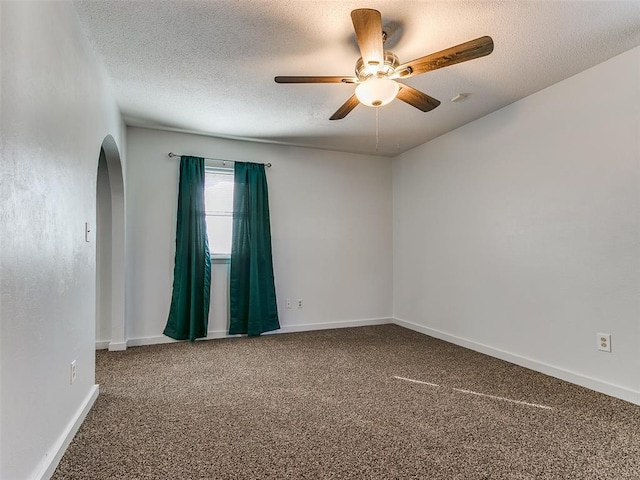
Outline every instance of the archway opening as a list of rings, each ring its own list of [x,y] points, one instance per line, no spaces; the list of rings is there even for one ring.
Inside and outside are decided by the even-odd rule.
[[[96,348],[107,348],[111,350],[126,350],[125,293],[125,231],[124,186],[120,156],[114,139],[109,135],[103,141],[98,159],[96,189]]]

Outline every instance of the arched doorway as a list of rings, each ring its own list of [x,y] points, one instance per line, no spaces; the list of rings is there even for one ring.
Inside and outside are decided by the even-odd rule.
[[[126,350],[125,295],[125,239],[124,186],[120,156],[114,139],[109,135],[103,141],[98,159],[96,192],[96,348],[107,348],[111,350]]]

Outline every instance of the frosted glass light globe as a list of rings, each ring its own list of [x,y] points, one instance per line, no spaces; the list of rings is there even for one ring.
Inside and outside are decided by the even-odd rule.
[[[361,83],[356,87],[355,94],[359,101],[364,105],[376,107],[388,104],[396,97],[399,90],[399,84],[392,80],[384,77],[382,78],[371,78]]]

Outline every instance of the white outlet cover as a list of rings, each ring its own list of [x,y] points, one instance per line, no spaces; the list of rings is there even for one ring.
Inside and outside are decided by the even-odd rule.
[[[606,352],[611,352],[611,335],[606,333],[598,333],[597,336],[597,344],[598,350]]]

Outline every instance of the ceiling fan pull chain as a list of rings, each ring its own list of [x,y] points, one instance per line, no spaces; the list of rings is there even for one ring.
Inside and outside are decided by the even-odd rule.
[[[379,108],[381,107],[373,107],[375,108],[376,116],[375,134],[376,138],[376,144],[375,149],[376,153],[378,153],[379,145]]]

